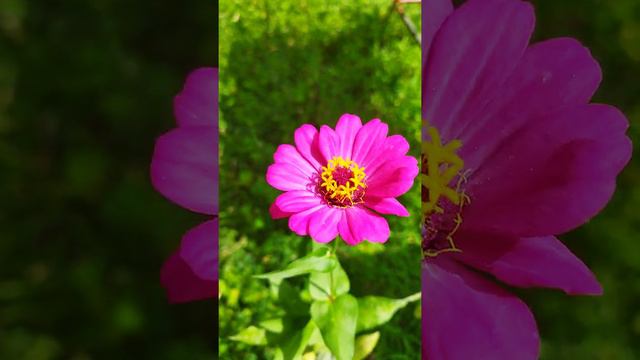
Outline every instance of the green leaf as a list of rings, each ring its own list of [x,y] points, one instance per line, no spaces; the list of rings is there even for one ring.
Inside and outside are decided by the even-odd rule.
[[[254,276],[255,278],[262,279],[267,279],[273,282],[277,282],[283,279],[310,273],[317,272],[327,272],[332,270],[337,264],[337,260],[333,257],[329,255],[329,249],[325,247],[316,250],[302,258],[296,260],[291,263],[283,270]]]
[[[417,293],[402,299],[394,299],[376,296],[369,296],[358,299],[359,310],[357,328],[358,332],[371,329],[381,325],[389,321],[397,311],[404,307],[411,302],[416,301],[420,299],[421,293]]]
[[[335,298],[341,295],[348,293],[350,289],[350,284],[348,276],[336,258],[336,265],[331,272],[316,272],[312,273],[309,280],[309,291],[310,295],[313,300],[328,300],[331,298]]]
[[[282,318],[273,318],[275,319],[271,319],[263,321],[259,323],[259,326],[270,332],[275,333],[280,333],[282,332],[284,327]]]
[[[355,297],[349,294],[343,294],[335,299],[333,302],[327,301],[315,301],[311,306],[311,317],[318,327],[325,343],[337,360],[353,360],[356,327],[358,314],[358,302]]]
[[[318,329],[316,325],[313,321],[309,321],[306,326],[285,344],[282,348],[283,360],[297,360],[301,359],[302,355],[310,340],[314,332],[318,332]]]
[[[380,337],[380,332],[376,330],[376,332],[359,336],[356,338],[354,360],[361,360],[365,359],[368,355],[372,353],[378,342]]]
[[[230,339],[236,341],[251,345],[266,345],[267,343],[266,334],[265,330],[254,326],[249,326],[243,330],[239,333],[230,337]]]

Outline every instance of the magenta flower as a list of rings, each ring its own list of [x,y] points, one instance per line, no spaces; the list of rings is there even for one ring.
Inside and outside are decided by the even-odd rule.
[[[305,124],[295,131],[295,146],[287,144],[280,145],[274,155],[274,163],[267,169],[266,180],[272,187],[285,192],[276,199],[269,211],[274,219],[289,217],[289,228],[300,236],[310,235],[316,242],[327,243],[340,235],[348,245],[355,245],[365,240],[382,243],[388,239],[390,231],[387,221],[378,214],[389,214],[408,217],[408,211],[395,197],[402,195],[410,189],[419,171],[416,158],[405,155],[409,149],[409,143],[400,135],[387,136],[388,126],[377,118],[363,125],[359,117],[345,113],[339,120],[335,130],[323,124],[319,132],[313,125]]]
[[[190,230],[183,236],[180,247],[164,264],[161,271],[161,280],[171,302],[183,302],[217,296],[218,286],[218,225],[217,221],[218,205],[218,70],[214,68],[202,68],[194,71],[189,75],[183,89],[174,99],[174,113],[177,120],[178,127],[161,136],[157,139],[151,165],[151,179],[154,187],[169,200],[189,210],[214,217]]]
[[[425,122],[422,177],[424,221],[423,304],[423,359],[536,359],[539,352],[539,339],[535,321],[528,307],[519,299],[493,282],[492,277],[510,286],[556,288],[573,295],[599,295],[603,290],[590,270],[553,235],[567,232],[585,223],[603,208],[614,192],[616,176],[630,159],[631,143],[625,134],[628,124],[623,114],[614,107],[589,103],[601,80],[601,70],[589,51],[575,40],[567,38],[553,39],[528,46],[535,20],[532,5],[518,0],[470,0],[455,11],[450,0],[427,0],[424,4],[425,43],[423,83],[423,116]]]

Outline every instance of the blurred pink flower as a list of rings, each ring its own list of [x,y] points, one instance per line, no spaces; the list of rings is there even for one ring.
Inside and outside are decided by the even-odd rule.
[[[280,145],[274,155],[274,163],[267,169],[266,180],[272,187],[285,192],[276,199],[270,210],[273,219],[289,217],[289,228],[299,236],[310,235],[316,242],[327,243],[340,235],[348,245],[355,245],[365,240],[382,243],[388,239],[390,231],[387,221],[377,213],[404,216],[410,215],[403,205],[394,198],[409,191],[419,171],[416,158],[405,155],[409,149],[409,143],[400,135],[387,136],[388,126],[377,118],[363,125],[359,117],[345,113],[339,120],[335,130],[323,124],[319,132],[313,125],[305,124],[295,131],[295,146],[287,144]]]
[[[194,71],[188,76],[183,89],[174,99],[174,111],[178,127],[159,137],[156,142],[151,167],[151,179],[154,187],[169,200],[189,210],[214,217],[190,230],[183,237],[179,249],[166,260],[161,271],[161,281],[171,302],[184,302],[217,296],[218,286],[218,142],[218,74],[217,68],[201,68]]]
[[[535,21],[532,4],[517,0],[470,0],[455,11],[450,0],[428,0],[423,2],[424,43],[423,96],[423,118],[425,122],[422,177],[423,183],[424,237],[422,338],[424,359],[536,359],[539,353],[539,336],[534,318],[526,304],[477,271],[485,272],[508,285],[518,287],[552,287],[572,294],[598,295],[603,290],[590,270],[553,235],[567,232],[585,223],[603,208],[614,192],[616,177],[630,159],[632,145],[625,134],[628,124],[623,114],[614,107],[589,103],[601,80],[600,68],[587,49],[571,38],[559,38],[528,45]]]

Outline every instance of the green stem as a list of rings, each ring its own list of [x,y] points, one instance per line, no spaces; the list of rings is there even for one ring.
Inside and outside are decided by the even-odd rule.
[[[334,282],[333,271],[331,271],[330,274],[330,286],[329,291],[330,289],[330,294],[329,298],[332,303],[335,298],[334,287]],[[340,240],[342,240],[338,236],[334,241],[332,245],[332,246],[331,256],[335,256],[337,260],[337,251]]]

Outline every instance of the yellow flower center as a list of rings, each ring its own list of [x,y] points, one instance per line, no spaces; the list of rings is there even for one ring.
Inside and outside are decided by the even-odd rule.
[[[322,167],[320,176],[319,191],[330,205],[343,208],[349,207],[363,202],[366,186],[365,178],[366,178],[365,168],[360,166],[351,159],[335,156],[326,165]]]
[[[464,167],[464,161],[455,153],[463,144],[458,140],[453,140],[443,145],[439,132],[433,127],[428,127],[427,131],[430,137],[429,141],[423,141],[422,156],[422,169],[421,180],[423,188],[423,195],[422,208],[424,220],[423,245],[423,254],[428,257],[434,257],[446,252],[462,252],[456,247],[453,237],[462,222],[462,208],[471,201],[461,188],[466,179],[462,171]]]

